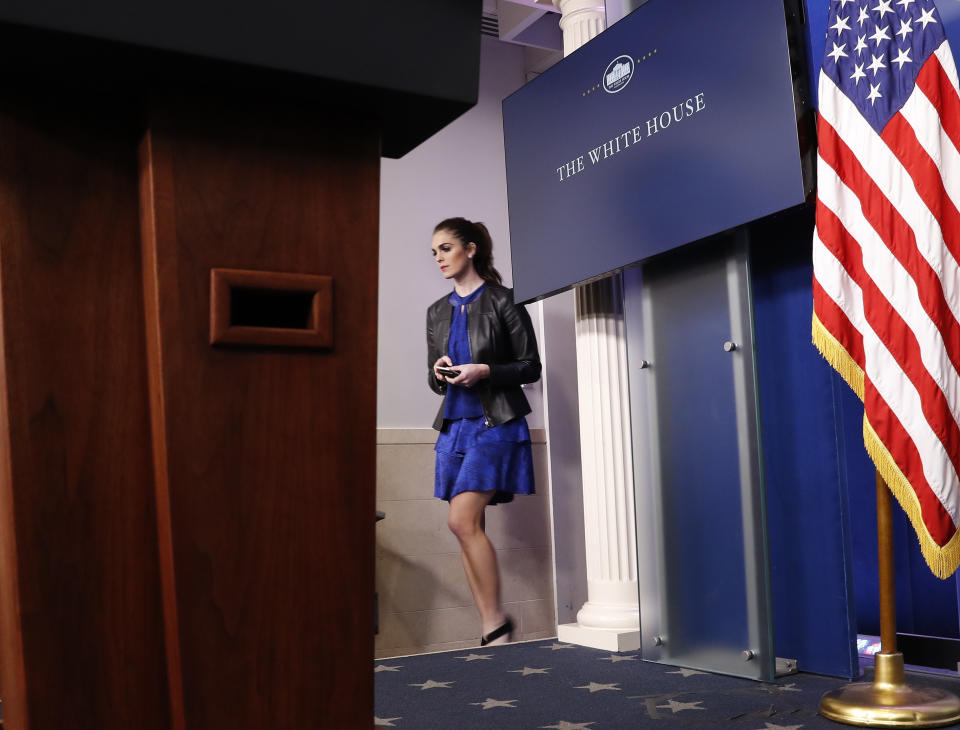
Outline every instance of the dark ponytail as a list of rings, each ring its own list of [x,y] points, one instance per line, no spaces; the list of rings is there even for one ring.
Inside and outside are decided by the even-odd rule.
[[[473,222],[461,217],[454,217],[442,221],[435,226],[434,233],[441,231],[447,231],[454,235],[464,246],[472,242],[477,246],[473,259],[474,269],[487,283],[502,284],[502,276],[493,265],[492,240],[487,228],[482,222]]]

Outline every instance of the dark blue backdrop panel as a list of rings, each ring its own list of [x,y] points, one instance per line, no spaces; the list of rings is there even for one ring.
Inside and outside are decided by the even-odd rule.
[[[944,24],[945,31],[953,52],[955,59],[960,52],[960,4],[954,0],[941,0],[937,5],[941,19]]]
[[[543,296],[656,254],[803,202],[804,190],[783,3],[758,0],[718,3],[713,0],[651,0],[502,102],[515,296],[522,302]],[[603,82],[621,57],[628,82],[605,91]]]
[[[829,5],[828,0],[805,0],[806,16],[806,42],[808,73],[811,89],[811,97],[815,108],[817,104],[818,78],[824,55]]]
[[[810,260],[812,213],[805,208],[758,224],[751,228],[752,253],[751,262],[759,391],[765,472],[775,644],[778,656],[797,659],[800,670],[851,678],[858,674],[852,596],[848,594],[852,573],[851,552],[843,465],[843,440],[838,437],[831,370],[810,343],[812,266]]]

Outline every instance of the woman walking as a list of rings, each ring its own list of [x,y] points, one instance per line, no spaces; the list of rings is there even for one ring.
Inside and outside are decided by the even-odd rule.
[[[503,611],[500,598],[500,579],[495,550],[485,532],[485,507],[511,501],[514,495],[535,493],[529,431],[524,416],[531,411],[520,385],[538,380],[541,368],[533,327],[525,308],[514,305],[512,291],[502,286],[502,278],[493,265],[492,242],[485,225],[454,217],[436,225],[432,241],[432,254],[444,278],[453,281],[454,291],[433,303],[427,310],[428,379],[431,389],[444,397],[433,427],[440,431],[436,445],[435,496],[450,502],[448,525],[458,539],[465,572],[481,621],[481,645],[508,643],[515,624]]]

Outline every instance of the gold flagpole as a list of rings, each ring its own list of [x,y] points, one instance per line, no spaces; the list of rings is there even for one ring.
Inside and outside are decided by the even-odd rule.
[[[896,646],[895,588],[894,577],[891,495],[881,475],[876,473],[881,650],[875,657],[874,680],[872,684],[865,682],[852,683],[823,695],[819,706],[820,714],[837,722],[866,727],[935,727],[948,725],[960,721],[960,699],[951,693],[937,688],[915,688],[906,684],[903,657]]]

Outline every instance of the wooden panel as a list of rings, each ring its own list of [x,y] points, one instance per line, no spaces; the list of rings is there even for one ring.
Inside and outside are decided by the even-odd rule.
[[[138,130],[130,114],[102,100],[61,96],[46,107],[37,93],[21,105],[8,89],[0,103],[0,296],[2,303],[2,384],[6,401],[0,401],[0,617],[0,681],[6,729],[164,729],[169,727],[151,467],[139,248],[136,149]]]
[[[379,152],[376,132],[351,124],[336,125],[304,111],[273,107],[264,115],[241,110],[222,115],[205,109],[161,104],[152,113],[141,159],[147,304],[155,452],[163,457],[156,470],[161,528],[168,519],[167,546],[160,546],[168,629],[175,626],[180,640],[168,652],[181,683],[184,727],[194,730],[277,727],[284,730],[369,727],[372,713],[374,480]],[[216,268],[329,274],[337,283],[333,308],[336,342],[332,350],[316,352],[212,348],[209,341],[210,270]]]

